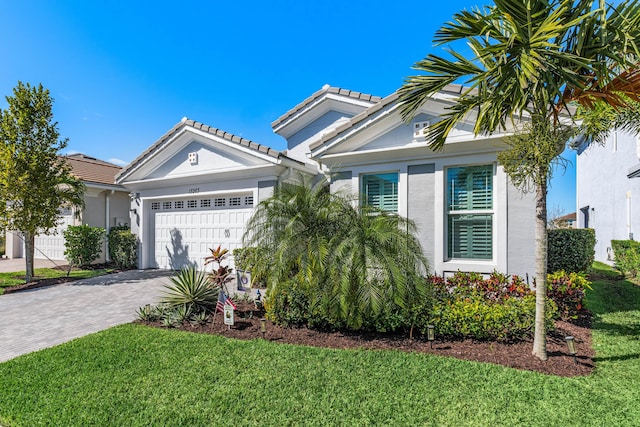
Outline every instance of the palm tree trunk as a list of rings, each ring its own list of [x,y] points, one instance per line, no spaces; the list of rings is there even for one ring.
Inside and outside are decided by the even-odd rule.
[[[546,173],[542,173],[536,188],[536,254],[535,258],[536,264],[536,302],[535,325],[533,349],[532,354],[542,360],[547,360],[545,319],[546,282],[547,260],[547,209],[546,205],[547,191],[547,186]]]
[[[25,282],[31,282],[33,278],[34,272],[34,243],[35,237],[33,233],[28,232],[24,232],[25,252],[26,267],[25,270]]]

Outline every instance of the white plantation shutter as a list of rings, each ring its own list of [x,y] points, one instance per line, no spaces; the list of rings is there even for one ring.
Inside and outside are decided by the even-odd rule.
[[[447,169],[448,244],[448,256],[452,259],[458,258],[467,259],[492,259],[493,255],[493,165],[452,168]]]
[[[362,176],[362,184],[363,202],[368,205],[373,206],[386,211],[397,212],[398,208],[398,173],[385,173],[383,174],[370,174]]]

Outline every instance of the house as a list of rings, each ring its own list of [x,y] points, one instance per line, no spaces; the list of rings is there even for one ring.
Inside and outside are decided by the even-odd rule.
[[[603,145],[584,143],[578,147],[576,164],[577,228],[594,228],[596,236],[595,260],[612,264],[614,256],[611,247],[611,240],[637,239],[640,228],[640,184],[640,142],[638,136],[620,131],[612,131]]]
[[[209,248],[220,245],[230,250],[241,247],[245,226],[256,203],[270,196],[275,186],[297,173],[316,174],[316,168],[263,145],[187,118],[183,119],[122,170],[116,177],[116,183],[125,187],[131,192],[131,229],[139,238],[138,263],[140,268],[178,269],[191,264],[203,268],[204,257],[210,255]]]
[[[114,177],[120,171],[122,167],[82,154],[65,155],[65,161],[71,166],[72,174],[85,184],[85,207],[79,216],[70,208],[62,207],[60,223],[56,230],[50,235],[37,235],[35,241],[34,259],[65,260],[64,253],[65,249],[63,231],[70,225],[78,225],[85,224],[96,227],[102,227],[107,230],[112,226],[129,224],[129,198],[127,190],[122,186],[114,184]],[[24,256],[24,243],[19,234],[8,232],[6,236],[6,254],[8,258],[20,258]],[[106,243],[100,258],[97,262],[104,262],[107,255]]]
[[[550,228],[577,228],[576,215],[575,211],[572,213],[568,214],[555,218],[550,221]]]
[[[408,217],[416,222],[420,241],[434,270],[439,274],[450,274],[458,270],[490,273],[494,270],[528,277],[534,274],[535,221],[534,196],[522,194],[511,185],[502,167],[497,164],[497,153],[504,148],[501,135],[474,137],[471,122],[464,123],[452,132],[442,151],[434,152],[427,147],[422,130],[437,119],[458,97],[462,87],[452,84],[428,102],[410,124],[400,118],[397,93],[384,98],[325,85],[272,123],[273,131],[287,141],[287,152],[280,152],[245,139],[184,118],[116,176],[116,183],[125,187],[133,194],[131,228],[140,238],[139,267],[177,268],[189,264],[201,265],[211,246],[220,244],[231,249],[240,247],[245,224],[255,204],[272,194],[273,188],[297,172],[329,176],[331,190],[358,194],[361,201]]]

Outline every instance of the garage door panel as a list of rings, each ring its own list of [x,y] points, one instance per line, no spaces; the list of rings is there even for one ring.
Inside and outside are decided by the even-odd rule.
[[[234,208],[223,210],[176,212],[154,212],[154,231],[155,241],[153,247],[153,258],[157,267],[169,269],[177,269],[191,263],[204,269],[204,258],[210,255],[209,249],[219,245],[231,251],[240,247],[246,221],[251,216],[252,208]]]

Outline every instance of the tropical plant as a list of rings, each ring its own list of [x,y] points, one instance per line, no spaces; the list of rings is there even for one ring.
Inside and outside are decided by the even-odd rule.
[[[208,279],[213,286],[223,290],[228,295],[228,291],[226,288],[226,284],[232,280],[232,275],[231,277],[232,269],[227,265],[223,265],[223,263],[227,258],[229,253],[229,249],[223,249],[220,244],[216,249],[209,248],[211,255],[205,258],[205,262],[204,265],[214,264],[211,273],[209,273]]]
[[[442,149],[449,133],[460,121],[475,120],[474,134],[489,134],[499,131],[515,131],[516,135],[509,143],[513,152],[502,156],[501,161],[510,177],[524,190],[531,189],[536,192],[536,282],[544,284],[546,277],[546,193],[552,167],[572,134],[570,103],[576,102],[588,111],[604,103],[616,108],[629,106],[628,100],[637,101],[640,87],[640,74],[637,68],[639,53],[636,41],[640,39],[640,4],[635,0],[623,2],[615,6],[591,0],[494,0],[494,6],[455,13],[452,21],[445,24],[435,33],[435,45],[467,42],[469,58],[451,47],[447,50],[449,58],[431,54],[417,63],[414,68],[427,74],[408,77],[399,92],[402,116],[409,121],[433,95],[453,82],[465,85],[455,104],[424,133],[431,149]],[[545,286],[538,286],[533,354],[546,361],[545,306]]]
[[[416,229],[412,222],[397,215],[367,207],[357,208],[346,198],[329,192],[325,181],[313,183],[310,178],[299,176],[297,183],[289,183],[277,188],[273,196],[259,204],[248,223],[244,241],[245,245],[257,247],[253,268],[256,273],[268,281],[268,295],[280,295],[279,286],[290,287],[305,298],[298,302],[319,316],[314,316],[339,326],[343,324],[352,329],[359,329],[366,318],[376,315],[388,304],[407,308],[425,296],[427,287],[421,275],[427,273],[427,262],[417,240],[412,233]],[[267,309],[278,305],[273,300],[264,304]]]
[[[0,229],[20,232],[25,244],[26,281],[30,282],[33,275],[34,239],[37,234],[48,234],[57,226],[61,216],[60,209],[64,206],[70,206],[78,214],[84,206],[84,185],[71,174],[71,168],[59,154],[67,145],[67,139],[60,139],[57,123],[53,121],[53,101],[48,90],[41,85],[35,86],[19,82],[13,90],[13,96],[6,96],[8,107],[4,110],[0,110]]]
[[[198,271],[193,265],[182,269],[170,278],[172,285],[165,285],[166,290],[161,302],[171,307],[185,306],[189,313],[210,312],[214,310],[216,306],[218,295],[218,289],[212,287],[205,271]]]

